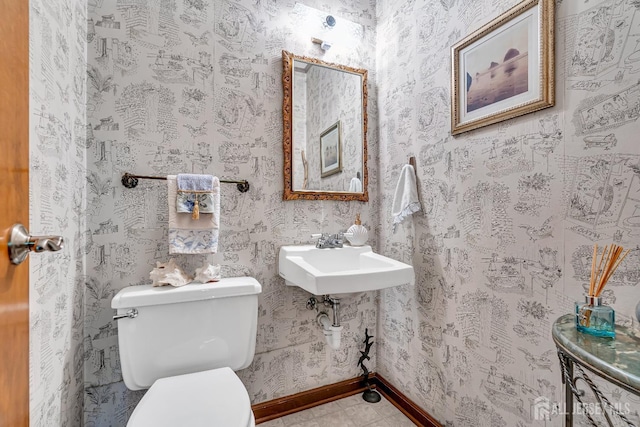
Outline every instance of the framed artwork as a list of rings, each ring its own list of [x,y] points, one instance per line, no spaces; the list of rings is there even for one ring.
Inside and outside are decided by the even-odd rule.
[[[452,121],[451,134],[457,134],[553,106],[555,102],[554,63],[554,0],[526,0],[468,36],[452,47]]]
[[[341,124],[339,120],[338,121],[325,130],[320,136],[320,156],[321,178],[327,177],[342,171],[341,134]]]

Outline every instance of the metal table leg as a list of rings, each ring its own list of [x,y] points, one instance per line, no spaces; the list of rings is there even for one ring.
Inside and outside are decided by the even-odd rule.
[[[558,351],[558,355],[560,362],[562,374],[562,381],[564,385],[565,397],[565,427],[569,427],[573,426],[573,384],[572,380],[573,376],[573,361],[565,356],[562,352]]]
[[[558,349],[558,355],[560,362],[565,394],[565,427],[569,427],[573,426],[573,415],[574,411],[573,404],[574,396],[580,405],[584,407],[583,398],[585,391],[577,388],[576,384],[578,380],[584,381],[592,392],[599,405],[603,408],[605,420],[610,427],[614,425],[609,415],[615,415],[629,427],[635,427],[628,418],[614,407],[611,403],[602,393],[591,379],[584,371],[580,365],[576,365],[577,373],[574,373],[574,364],[573,360],[565,355],[562,351]],[[586,412],[585,416],[593,427],[600,427],[592,417],[590,413]]]

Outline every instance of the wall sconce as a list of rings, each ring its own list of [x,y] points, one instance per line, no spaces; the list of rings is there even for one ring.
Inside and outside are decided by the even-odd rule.
[[[312,38],[311,40],[314,44],[318,44],[322,50],[326,51],[330,49],[332,45],[331,44],[331,43],[325,40],[321,40],[317,38]]]
[[[336,19],[331,15],[327,15],[324,20],[322,24],[325,29],[331,30],[335,27],[336,23]],[[325,51],[329,50],[332,46],[331,42],[327,40],[323,40],[316,38],[312,38],[312,42],[315,44],[319,44],[321,49]]]
[[[301,0],[295,0],[295,4],[292,15],[297,28],[297,40],[315,51],[315,47],[308,46],[309,40],[318,45],[322,51],[317,53],[326,53],[329,49],[347,53],[351,46],[358,46],[364,41],[364,27],[360,24],[355,23],[342,16],[338,17],[325,11],[307,6],[300,2]]]
[[[327,15],[323,24],[325,27],[326,28],[332,29],[336,24],[336,19],[331,15]]]

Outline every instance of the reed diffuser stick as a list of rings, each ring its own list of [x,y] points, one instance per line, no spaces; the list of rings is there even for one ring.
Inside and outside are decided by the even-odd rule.
[[[598,283],[596,287],[596,295],[598,292],[604,284],[604,280],[607,275],[609,270],[611,267],[611,260],[615,251],[616,251],[616,248],[614,244],[612,244],[609,250],[605,264],[601,273],[599,277],[599,279]]]
[[[594,290],[595,286],[596,260],[597,262],[597,251],[598,247],[595,243],[594,247],[592,259],[590,282],[589,295],[593,295]]]
[[[630,252],[629,248],[624,254],[617,259],[617,260],[604,280],[603,286],[597,290],[595,297],[599,297],[602,292],[604,288],[604,286],[613,275],[620,264],[628,254]],[[622,251],[624,249],[620,246],[618,253],[619,255]]]
[[[595,283],[598,282],[598,278],[600,274],[602,271],[602,265],[607,253],[609,248],[607,244],[604,249],[601,255],[600,262],[598,266],[594,280],[594,292],[595,290]],[[594,296],[594,294],[590,292],[589,296]]]
[[[612,243],[609,249],[609,253],[606,260],[604,262],[604,267],[602,267],[602,272],[600,275],[600,279],[596,287],[596,291],[604,281],[605,277],[607,277],[612,266],[611,261],[618,250],[618,247]]]
[[[628,249],[618,260],[615,265],[612,272],[609,277],[611,277],[616,270],[620,264],[629,253],[631,250],[632,249]],[[622,250],[624,248],[621,248],[621,252]]]

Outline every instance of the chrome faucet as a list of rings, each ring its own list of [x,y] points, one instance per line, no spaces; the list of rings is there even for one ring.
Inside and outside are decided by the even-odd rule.
[[[320,249],[333,248],[342,248],[344,240],[344,233],[331,234],[327,233],[323,233],[321,234],[313,234],[311,238],[318,238],[316,244],[316,248]]]

